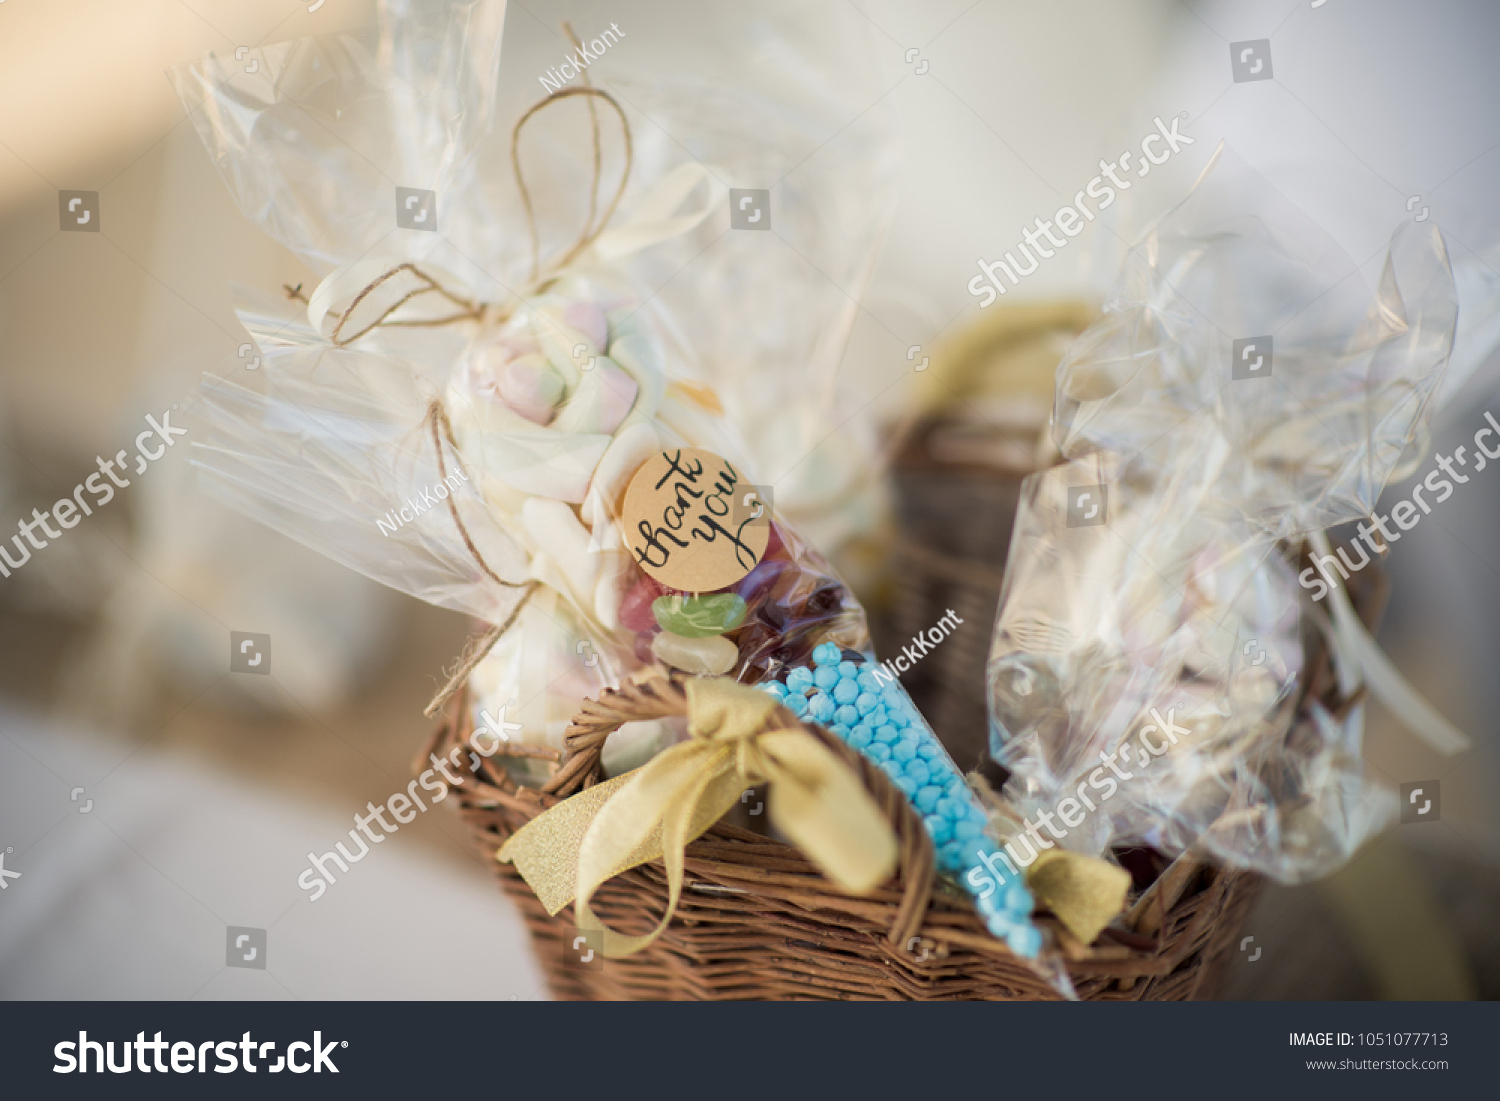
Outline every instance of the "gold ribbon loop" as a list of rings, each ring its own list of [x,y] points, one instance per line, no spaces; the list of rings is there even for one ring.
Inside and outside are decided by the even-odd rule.
[[[852,894],[866,894],[894,874],[898,853],[896,835],[855,772],[802,727],[766,730],[778,702],[765,693],[722,679],[698,679],[687,682],[690,739],[664,750],[643,767],[577,794],[535,818],[507,841],[496,858],[514,864],[552,915],[576,899],[579,927],[603,930],[603,955],[614,959],[641,951],[665,930],[676,910],[685,877],[685,848],[737,802],[745,788],[769,781],[768,811],[773,822],[833,881]],[[660,857],[668,873],[669,895],[666,911],[656,928],[644,936],[625,936],[606,927],[588,907],[595,890],[612,876]]]

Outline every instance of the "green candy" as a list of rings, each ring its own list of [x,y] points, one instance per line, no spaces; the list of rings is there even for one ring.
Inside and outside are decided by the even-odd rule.
[[[721,635],[740,626],[746,617],[747,603],[741,596],[731,593],[703,595],[687,595],[673,592],[657,598],[651,605],[654,617],[663,630],[687,638],[704,638]]]

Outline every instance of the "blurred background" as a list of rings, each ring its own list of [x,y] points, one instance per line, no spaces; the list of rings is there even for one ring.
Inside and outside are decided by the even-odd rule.
[[[1015,479],[1032,460],[1050,408],[1050,367],[1108,290],[1130,241],[1186,192],[1221,139],[1331,235],[1373,286],[1392,230],[1404,219],[1431,217],[1444,231],[1461,291],[1460,337],[1432,445],[1448,454],[1500,406],[1500,216],[1499,9],[1483,0],[1186,2],[839,1],[815,19],[781,5],[511,2],[507,10],[499,117],[504,125],[544,92],[536,78],[568,53],[564,20],[586,36],[614,23],[626,34],[590,71],[606,88],[615,73],[711,77],[730,34],[777,39],[813,65],[823,56],[849,110],[825,138],[874,118],[900,138],[889,230],[873,269],[835,287],[847,316],[829,428],[859,440],[860,493],[838,493],[838,462],[802,464],[818,440],[761,449],[766,476],[867,602],[886,646],[912,634],[902,617],[903,559],[932,489]],[[405,787],[430,727],[421,710],[468,633],[463,619],[383,588],[229,511],[200,492],[180,442],[103,506],[0,582],[0,849],[11,878],[0,896],[0,996],[11,998],[545,998],[519,922],[452,814],[424,814],[315,905],[295,883],[309,850],[325,851],[355,813]],[[201,374],[254,369],[229,300],[231,282],[269,291],[315,277],[237,211],[164,73],[187,61],[365,26],[376,18],[371,0],[0,0],[0,514],[5,525],[51,507],[173,405],[191,405]],[[1267,887],[1246,929],[1257,947],[1231,961],[1223,996],[1252,998],[1444,998],[1500,996],[1500,682],[1490,672],[1500,654],[1500,475],[1478,476],[1390,553],[1391,600],[1378,638],[1398,668],[1476,743],[1462,758],[1439,758],[1376,706],[1369,708],[1365,758],[1388,782],[1439,781],[1441,820],[1395,827],[1324,883]],[[978,257],[993,258],[1165,118],[1193,139],[1006,299],[1041,308],[1018,346],[966,290]],[[1010,520],[1004,491],[942,553],[953,568],[998,586]],[[914,693],[965,695],[972,703],[934,719],[951,748],[983,745],[982,683],[912,686]],[[269,676],[229,671],[230,632],[270,635]],[[226,967],[228,926],[266,930],[265,968]],[[1235,81],[1229,43],[1266,42],[1271,79]],[[97,192],[93,231],[64,232],[62,191]],[[983,657],[994,604],[969,611],[953,643]],[[747,435],[770,440],[771,413],[753,410]]]

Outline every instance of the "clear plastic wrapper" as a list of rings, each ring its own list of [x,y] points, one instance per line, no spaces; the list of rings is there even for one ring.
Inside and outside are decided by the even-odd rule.
[[[214,428],[197,459],[211,485],[240,508],[340,561],[403,591],[508,628],[471,673],[475,711],[521,722],[520,739],[556,746],[579,701],[655,658],[653,601],[672,593],[634,568],[618,531],[619,494],[645,454],[672,446],[700,447],[726,459],[753,484],[747,452],[665,299],[694,319],[692,332],[717,331],[713,348],[738,347],[736,370],[790,348],[810,354],[840,331],[793,307],[798,288],[745,287],[742,270],[703,264],[684,290],[658,296],[659,269],[700,252],[728,206],[717,164],[775,160],[836,107],[809,98],[801,114],[733,92],[747,127],[722,135],[701,106],[725,95],[638,80],[631,93],[647,103],[697,104],[695,161],[638,119],[632,144],[619,101],[570,86],[573,104],[529,112],[513,146],[510,119],[495,123],[496,77],[504,4],[450,5],[393,0],[375,31],[290,42],[262,52],[257,73],[213,59],[174,74],[180,91],[240,207],[323,276],[299,317],[274,297],[241,291],[238,311],[263,357],[256,377],[207,383],[204,408]],[[746,680],[808,653],[823,636],[857,646],[865,637],[862,614],[821,558],[780,523],[764,561],[726,595],[745,602],[732,671]],[[890,198],[890,138],[876,129],[829,152],[813,185],[791,181],[777,216],[808,231],[802,244],[841,273],[868,269]],[[392,231],[393,182],[436,193],[429,212],[440,232]],[[613,767],[636,762],[668,736],[661,729],[627,730],[612,741]],[[827,173],[871,175],[871,195],[840,204],[826,189]],[[785,316],[782,326],[701,324],[701,316]],[[725,650],[698,640],[717,672]],[[603,152],[591,163],[589,131]],[[842,238],[833,230],[868,222]]]
[[[612,95],[574,85],[488,134],[499,23],[485,6],[389,3],[379,31],[278,46],[252,78],[212,62],[177,73],[178,84],[242,209],[324,274],[297,317],[276,300],[244,292],[239,314],[263,355],[255,386],[210,379],[204,390],[210,437],[196,460],[212,487],[255,517],[388,585],[491,624],[433,705],[467,682],[479,753],[501,738],[557,747],[582,701],[651,663],[758,684],[838,730],[881,763],[928,817],[943,869],[955,876],[973,862],[984,815],[897,683],[878,683],[863,610],[819,553],[765,502],[765,491],[698,351],[736,347],[735,366],[800,350],[830,373],[849,317],[844,309],[822,333],[796,288],[747,280],[738,265],[695,268],[691,292],[660,296],[650,288],[653,264],[726,216],[726,190],[713,164],[762,154],[773,166],[789,136],[810,144],[804,116],[741,96],[735,133],[721,134],[713,118],[689,113],[690,140],[632,142],[628,113]],[[880,133],[829,145],[815,181],[788,186],[780,217],[807,230],[810,251],[843,276],[866,274],[888,209],[889,139]],[[391,234],[366,195],[377,192],[388,219],[391,187],[365,177],[372,159],[382,178],[437,190],[437,205],[414,200],[442,232]],[[1023,884],[992,888],[985,919],[1024,956],[1041,949]],[[520,140],[523,125],[544,133],[565,99],[590,125],[580,146],[533,161]],[[611,738],[603,764],[612,773],[640,764],[675,735],[660,723],[631,723]],[[792,413],[828,409],[828,388],[801,386],[795,363],[780,369]],[[491,158],[505,137],[517,194],[498,188]],[[677,88],[671,103],[715,105],[725,95]],[[843,202],[827,182],[863,178],[870,188]],[[587,208],[583,230],[572,234],[560,222]],[[452,81],[433,81],[432,59],[452,70]],[[558,203],[559,190],[579,201],[570,215]],[[668,298],[698,335],[687,339]],[[805,116],[830,113],[811,99]]]
[[[1304,644],[1320,623],[1289,556],[1304,537],[1371,515],[1381,490],[1416,455],[1452,343],[1457,303],[1445,246],[1433,224],[1406,223],[1394,233],[1373,298],[1357,269],[1328,236],[1223,147],[1190,193],[1133,247],[1102,319],[1080,337],[1058,368],[1054,439],[1066,463],[1027,479],[1016,523],[989,665],[992,753],[1014,774],[1004,793],[1016,821],[1010,837],[1021,853],[1054,845],[1098,855],[1120,846],[1147,845],[1174,856],[1195,845],[1221,860],[1293,881],[1331,872],[1389,817],[1395,800],[1366,773],[1360,753],[1362,709],[1334,717],[1312,700],[1309,724],[1291,724],[1302,683]]]

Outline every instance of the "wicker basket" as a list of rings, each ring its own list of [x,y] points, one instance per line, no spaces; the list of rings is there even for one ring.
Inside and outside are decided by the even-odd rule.
[[[880,769],[819,727],[805,728],[856,768],[902,842],[896,878],[870,896],[855,899],[833,885],[797,850],[752,828],[766,821],[741,805],[686,848],[687,882],[673,922],[655,942],[632,958],[581,960],[571,906],[550,917],[513,866],[493,862],[502,886],[523,913],[554,996],[560,999],[697,1000],[789,999],[982,1000],[1056,999],[1056,991],[987,932],[969,900],[935,880],[932,846],[910,806]],[[950,606],[975,628],[950,637],[903,681],[961,767],[995,772],[985,753],[984,663],[1022,471],[1014,466],[957,465],[925,458],[924,432],[897,471],[898,494],[907,502],[897,551],[902,585],[884,632],[891,641],[936,621]],[[1116,852],[1136,881],[1124,929],[1110,928],[1091,947],[1076,943],[1048,913],[1036,917],[1055,932],[1077,993],[1086,1000],[1183,1000],[1211,996],[1261,881],[1253,873],[1224,870],[1186,854],[1170,862],[1148,849]],[[600,778],[599,753],[607,736],[623,722],[686,715],[681,675],[652,671],[584,706],[566,735],[566,753],[511,744],[489,759],[467,754],[472,772],[454,796],[486,859],[531,818]],[[628,934],[648,933],[665,911],[669,886],[659,860],[627,871],[599,887],[590,906],[615,929]],[[1339,714],[1359,699],[1342,699],[1321,637],[1309,634],[1303,693]],[[457,696],[420,760],[465,744],[471,730],[467,698]],[[1372,629],[1384,604],[1384,575],[1375,567],[1355,575],[1350,596]],[[505,752],[555,762],[555,772],[539,789],[516,783],[501,764]],[[959,544],[944,517],[968,516]],[[778,724],[798,721],[781,709]]]
[[[819,727],[808,730],[855,767],[901,839],[901,859],[896,878],[869,897],[853,898],[828,882],[796,849],[724,819],[686,849],[687,886],[671,926],[651,946],[629,959],[583,961],[572,947],[576,933],[571,906],[550,917],[513,867],[494,862],[497,876],[524,916],[554,996],[560,999],[700,1000],[757,999],[1013,1000],[1057,998],[1057,992],[985,930],[970,902],[934,881],[932,847],[911,808],[882,771]],[[1210,996],[1260,882],[1256,875],[1219,869],[1186,854],[1162,868],[1134,853],[1127,862],[1140,880],[1158,873],[1138,891],[1121,930],[1109,928],[1093,946],[1078,945],[1047,913],[1037,917],[1058,935],[1076,991],[1084,999],[1182,1000]],[[486,759],[469,754],[470,774],[453,794],[482,854],[491,859],[506,838],[541,812],[599,778],[599,752],[607,735],[626,721],[685,715],[681,675],[654,671],[585,705],[567,734],[567,755],[541,789],[516,784],[500,763],[505,751],[556,760],[557,752],[514,746]],[[665,911],[668,887],[660,861],[621,873],[598,890],[592,907],[611,926],[629,935],[647,932]],[[465,743],[470,732],[467,701],[461,693],[424,752],[446,753]],[[1312,654],[1309,684],[1335,709],[1354,705],[1339,699],[1325,653]],[[789,712],[777,712],[779,723],[795,722]]]

